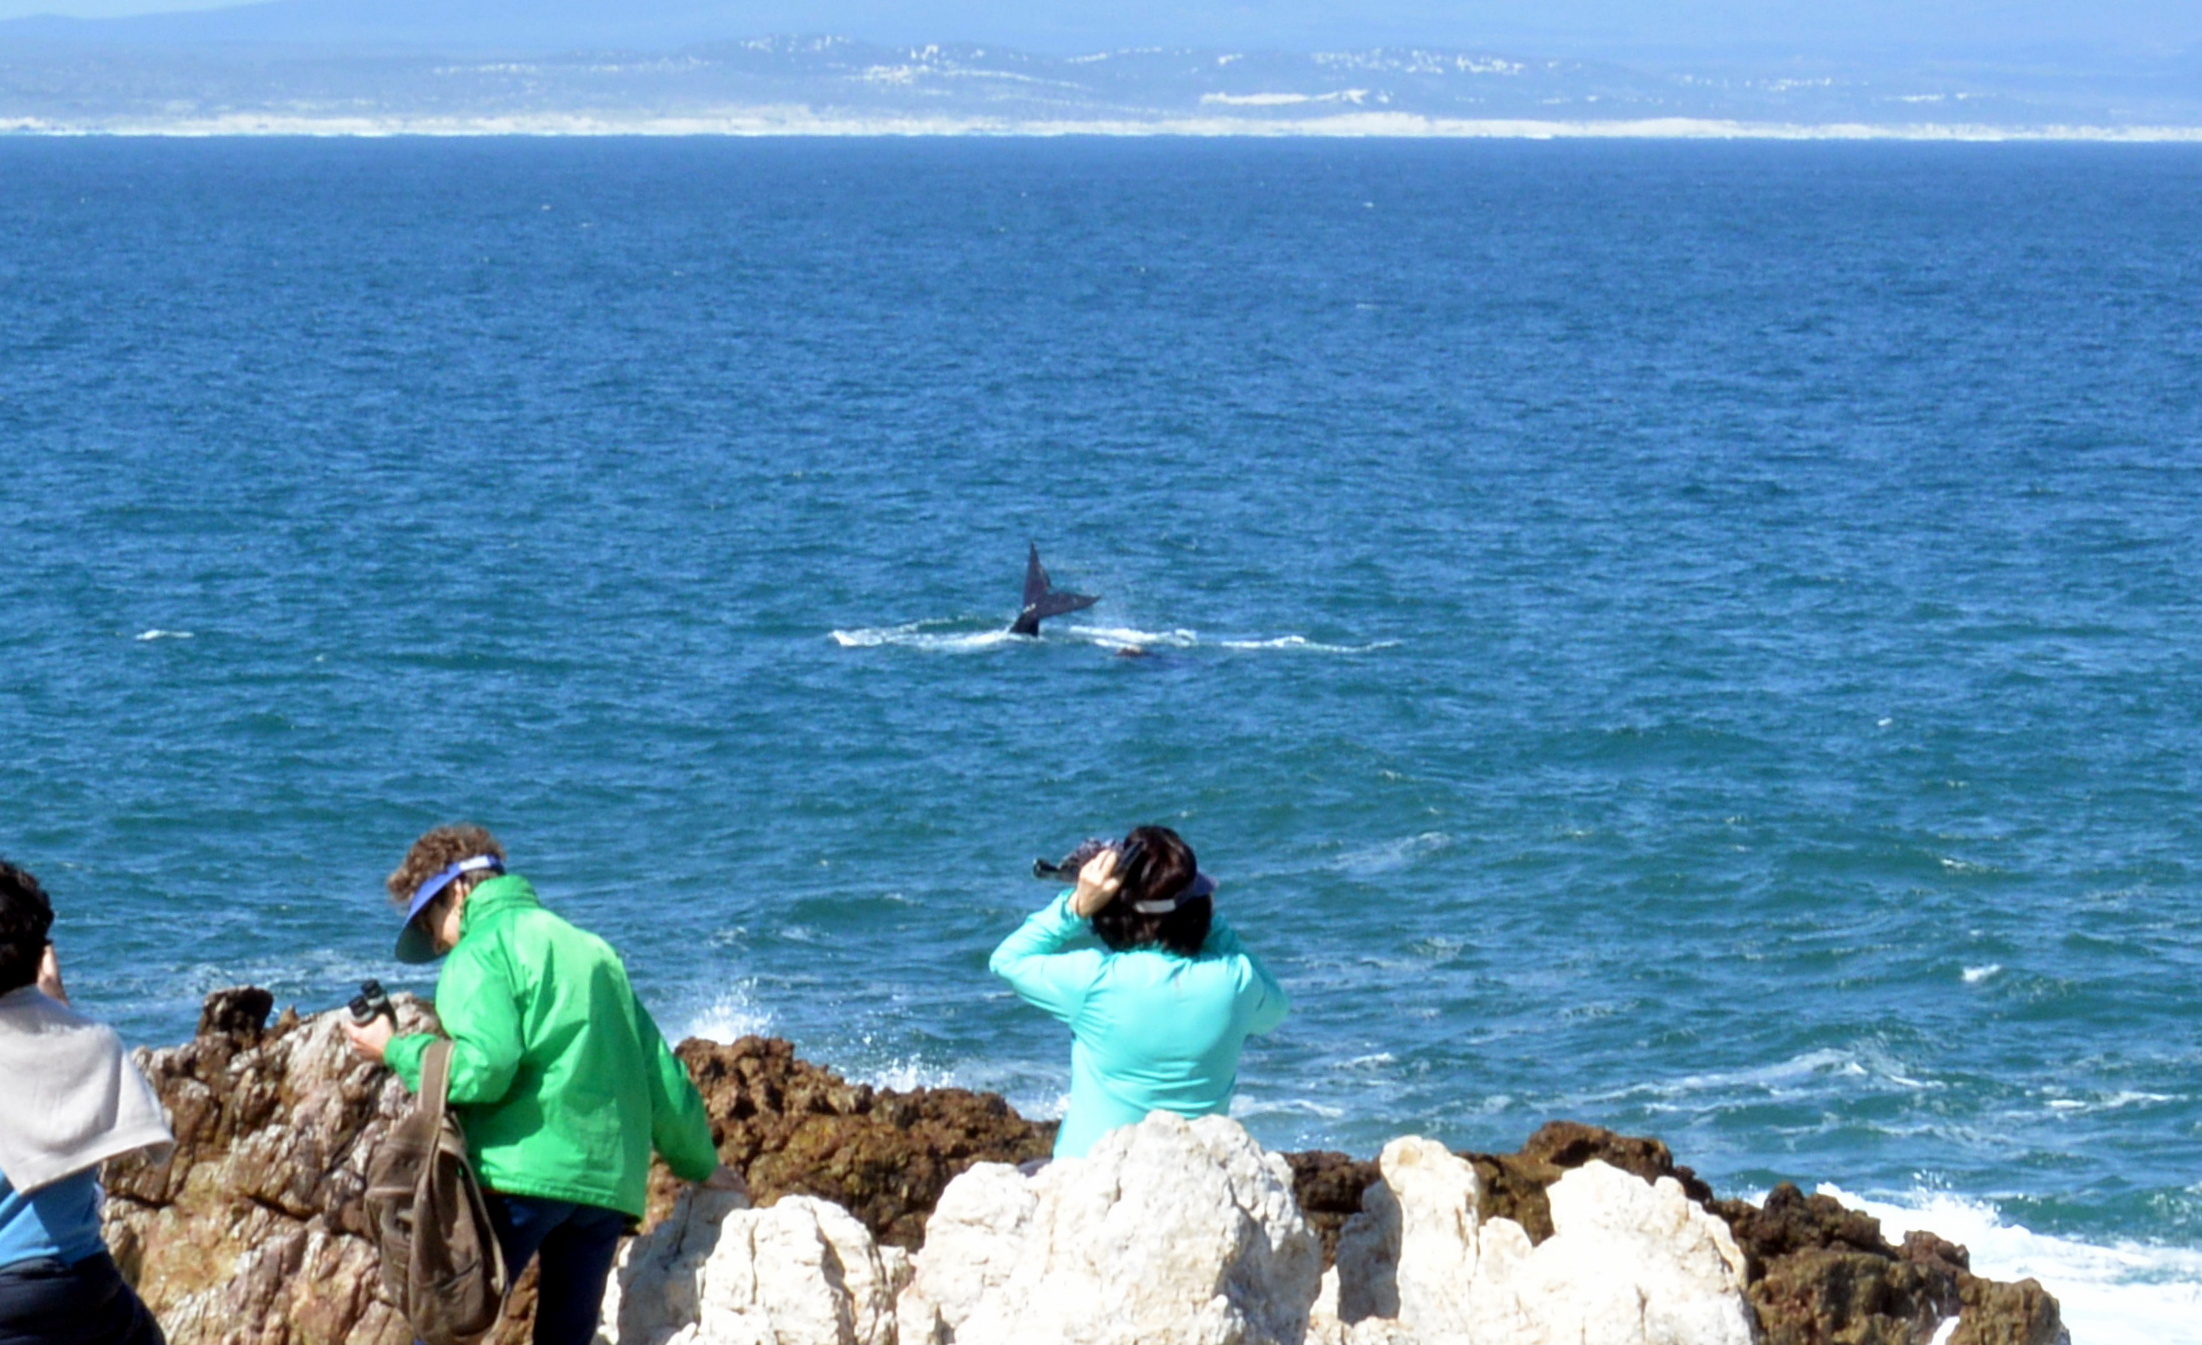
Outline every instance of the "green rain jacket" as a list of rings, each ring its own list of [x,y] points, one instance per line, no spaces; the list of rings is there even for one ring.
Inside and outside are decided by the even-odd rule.
[[[449,1090],[483,1186],[501,1193],[583,1203],[643,1216],[651,1150],[662,1154],[674,1174],[691,1182],[708,1178],[718,1163],[708,1119],[694,1082],[634,993],[618,955],[602,940],[544,909],[526,879],[505,874],[474,887],[462,911],[460,936],[439,977],[435,1008],[453,1047]],[[435,1037],[417,1033],[392,1040],[385,1059],[411,1091],[419,1089],[422,1055]]]

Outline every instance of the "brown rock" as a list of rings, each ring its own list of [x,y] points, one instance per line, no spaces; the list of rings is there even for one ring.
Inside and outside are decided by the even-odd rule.
[[[1479,1212],[1483,1218],[1504,1217],[1520,1223],[1535,1244],[1552,1236],[1553,1228],[1546,1189],[1564,1173],[1598,1159],[1651,1182],[1665,1175],[1679,1180],[1689,1198],[1710,1208],[1713,1193],[1689,1168],[1677,1166],[1667,1146],[1656,1139],[1625,1136],[1601,1128],[1570,1121],[1552,1121],[1539,1128],[1516,1154],[1463,1154],[1475,1167],[1480,1185]]]
[[[1018,1163],[1050,1154],[1055,1124],[1026,1121],[995,1095],[950,1088],[901,1091],[850,1084],[834,1072],[798,1059],[786,1041],[749,1036],[729,1045],[690,1039],[677,1048],[703,1093],[722,1158],[745,1173],[754,1201],[763,1206],[791,1193],[828,1199],[850,1210],[880,1241],[914,1249],[922,1243],[925,1220],[950,1180],[979,1161]],[[663,1173],[653,1193],[654,1214],[669,1206],[674,1187]]]
[[[1763,1276],[1751,1282],[1747,1292],[1769,1345],[1915,1345],[1928,1340],[1955,1303],[1955,1281],[1914,1265],[1853,1250],[1808,1247],[1774,1261]]]
[[[182,1046],[138,1056],[168,1113],[177,1145],[158,1162],[139,1152],[106,1164],[106,1237],[176,1345],[406,1345],[412,1337],[379,1296],[379,1275],[360,1205],[367,1157],[405,1105],[405,1091],[392,1075],[353,1056],[329,1014],[304,1022],[292,1011],[269,1025],[272,996],[249,988],[219,992],[207,1000],[198,1037]],[[400,1022],[408,1030],[427,1030],[434,1019],[416,999],[399,998]]]
[[[1284,1155],[1293,1172],[1295,1197],[1307,1222],[1321,1238],[1325,1269],[1335,1263],[1338,1236],[1346,1220],[1360,1211],[1363,1192],[1382,1178],[1376,1161],[1357,1160],[1337,1151],[1304,1151]]]
[[[1925,1345],[1945,1318],[1960,1314],[1952,1345],[2070,1345],[2054,1299],[2031,1280],[2015,1286],[1972,1276],[1967,1249],[1927,1233],[1911,1233],[1899,1249],[1884,1239],[1878,1221],[1825,1195],[1806,1196],[1786,1182],[1772,1190],[1763,1209],[1740,1201],[1720,1201],[1714,1208],[1727,1219],[1748,1262],[1748,1293],[1768,1345]]]
[[[218,991],[208,997],[203,1006],[196,1037],[229,1036],[237,1038],[244,1044],[256,1042],[264,1031],[273,1006],[273,994],[259,987],[239,987]]]
[[[2070,1337],[2063,1325],[2057,1302],[2036,1280],[2028,1279],[2014,1283],[1990,1281],[1967,1276],[1962,1287],[1964,1314],[1948,1345],[2070,1345]]]

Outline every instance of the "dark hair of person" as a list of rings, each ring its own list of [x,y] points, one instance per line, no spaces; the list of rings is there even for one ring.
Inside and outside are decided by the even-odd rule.
[[[1181,893],[1196,880],[1197,862],[1193,850],[1170,828],[1149,825],[1136,827],[1125,836],[1126,845],[1138,841],[1145,851],[1129,872],[1120,876],[1122,884],[1115,898],[1091,918],[1095,933],[1110,949],[1120,952],[1149,947],[1161,947],[1188,957],[1196,955],[1206,941],[1213,916],[1213,898],[1202,896],[1186,902],[1166,914],[1146,914],[1133,909],[1137,903],[1166,900]]]
[[[54,917],[50,899],[32,874],[6,861],[0,861],[0,994],[35,983]]]
[[[486,828],[471,823],[460,823],[436,827],[413,842],[399,867],[385,881],[392,902],[401,909],[409,906],[420,884],[450,865],[475,856],[490,855],[503,862],[506,856],[502,846]],[[485,870],[462,875],[448,890],[468,891],[478,882],[494,875]]]

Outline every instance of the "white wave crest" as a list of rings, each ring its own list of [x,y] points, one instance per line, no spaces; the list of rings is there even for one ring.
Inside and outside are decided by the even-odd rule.
[[[1828,1080],[1865,1081],[1839,1085],[1842,1089],[1891,1085],[1913,1091],[1936,1090],[1947,1085],[1908,1076],[1894,1059],[1872,1045],[1851,1049],[1820,1048],[1775,1063],[1730,1071],[1715,1071],[1661,1080],[1650,1080],[1586,1097],[1589,1102],[1648,1099],[1655,1110],[1692,1109],[1734,1100],[1785,1099],[1801,1097],[1826,1089]]]
[[[902,647],[941,652],[969,652],[995,648],[1022,640],[1006,630],[964,631],[940,630],[938,622],[916,622],[898,626],[831,631],[831,637],[843,648]]]
[[[1190,629],[1148,630],[1131,626],[1073,625],[1059,622],[1043,631],[1043,642],[1084,642],[1113,652],[1193,649],[1212,647],[1242,652],[1289,651],[1329,654],[1363,654],[1398,646],[1396,639],[1356,645],[1323,643],[1299,634],[1204,641],[1198,632]],[[924,620],[892,626],[831,630],[830,637],[842,648],[900,647],[939,652],[966,653],[1028,644],[1028,639],[1000,628],[972,631],[964,620]]]
[[[2022,1226],[2005,1223],[1994,1206],[1940,1192],[1921,1192],[1900,1204],[1858,1199],[1831,1185],[1817,1188],[1881,1220],[1884,1237],[1899,1243],[1907,1231],[1925,1230],[1969,1248],[1973,1273],[1997,1280],[2037,1279],[2058,1299],[2072,1340],[2090,1345],[2159,1345],[2193,1338],[2194,1323],[2202,1320],[2202,1250],[2124,1242],[2100,1245],[2035,1233]]]
[[[1132,627],[1066,626],[1060,628],[1063,634],[1077,637],[1106,648],[1116,649],[1131,648],[1147,649],[1160,648],[1192,649],[1201,644],[1197,633],[1191,630],[1147,631]]]
[[[2000,973],[2003,969],[2000,964],[1988,964],[1980,967],[1965,967],[1962,971],[1962,978],[1965,984],[1978,984]]]
[[[2121,1110],[2128,1107],[2171,1102],[2177,1100],[2169,1095],[2141,1091],[2125,1090],[2116,1093],[2089,1098],[2052,1098],[2046,1104],[2049,1110],[2069,1114],[2092,1113]]]
[[[187,640],[195,638],[194,633],[189,631],[173,630],[154,628],[145,631],[134,637],[137,642],[149,642],[167,639],[180,640]]]
[[[1444,853],[1453,847],[1454,841],[1448,833],[1431,831],[1340,854],[1330,867],[1349,875],[1362,876],[1391,872],[1411,867],[1430,857]]]
[[[1301,650],[1320,653],[1357,654],[1373,652],[1398,646],[1398,640],[1384,640],[1361,645],[1341,645],[1312,641],[1298,634],[1269,639],[1229,640],[1221,642],[1222,647],[1237,650]]]

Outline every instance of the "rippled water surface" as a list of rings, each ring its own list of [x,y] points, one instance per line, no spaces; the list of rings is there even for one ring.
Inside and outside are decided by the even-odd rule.
[[[985,954],[1048,891],[1022,875],[1032,857],[1141,819],[1178,825],[1222,882],[1225,908],[1294,994],[1295,1016],[1246,1056],[1240,1115],[1265,1143],[1369,1150],[1404,1130],[1500,1149],[1555,1115],[1660,1134],[1726,1193],[1792,1179],[1900,1201],[1955,1200],[2045,1237],[2157,1247],[2154,1277],[2192,1294],[2202,1236],[2198,863],[2202,833],[2202,153],[2172,148],[1157,142],[71,142],[0,140],[0,849],[46,877],[77,997],[149,1044],[184,1036],[207,989],[248,979],[325,1008],[363,975],[428,989],[391,962],[379,882],[421,827],[463,815],[492,825],[554,905],[615,941],[669,1028],[773,1031],[855,1076],[995,1088],[1036,1111],[1060,1104],[1067,1043],[986,977]],[[1062,585],[1104,596],[1033,643],[1002,637],[1032,539]]]

